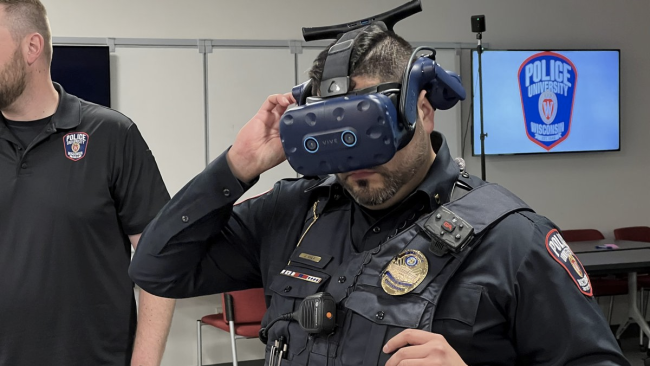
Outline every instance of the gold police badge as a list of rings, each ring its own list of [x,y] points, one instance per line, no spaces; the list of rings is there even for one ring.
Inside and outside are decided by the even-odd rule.
[[[381,283],[382,287],[387,294],[395,296],[406,294],[414,290],[424,279],[428,272],[428,261],[421,251],[410,249],[401,253],[394,258],[383,273]]]

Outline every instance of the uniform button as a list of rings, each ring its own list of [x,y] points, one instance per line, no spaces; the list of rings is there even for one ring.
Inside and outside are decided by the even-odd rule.
[[[334,200],[339,200],[341,196],[338,194],[336,194],[333,196]]]
[[[381,228],[379,227],[375,227],[371,230],[375,233],[379,233],[381,230]]]
[[[25,163],[24,162],[21,166],[22,169],[26,169],[27,168],[27,164]]]
[[[223,194],[227,197],[229,197],[231,195],[230,190],[226,188],[226,189],[223,190]]]
[[[23,149],[23,148],[19,146],[17,149],[20,151],[24,150]]]
[[[340,276],[338,280],[339,284],[340,282],[341,284],[346,282],[346,277],[344,276]]]
[[[377,312],[376,317],[378,320],[383,320],[385,315],[386,314],[382,311],[378,311],[380,312]]]
[[[441,219],[442,215],[441,217],[441,214],[437,214],[436,217],[437,220]]]
[[[469,178],[469,174],[467,172],[463,172],[462,175],[464,178]]]
[[[291,286],[287,286],[284,288],[284,292],[287,293],[291,291],[292,289],[292,287]]]
[[[181,218],[182,222],[187,223],[189,222],[189,217],[187,216],[182,216]]]

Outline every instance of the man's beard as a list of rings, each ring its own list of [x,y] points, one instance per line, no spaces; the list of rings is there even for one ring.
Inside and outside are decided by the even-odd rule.
[[[398,168],[393,171],[387,170],[383,165],[372,169],[382,177],[383,185],[382,187],[371,188],[369,180],[363,179],[357,180],[350,184],[347,179],[343,180],[340,175],[337,175],[337,180],[349,193],[355,201],[361,205],[369,207],[380,205],[388,201],[409,181],[413,178],[419,169],[429,169],[426,166],[428,144],[422,140],[429,137],[422,131],[422,126],[418,126],[419,132],[412,138],[419,139],[418,144],[413,154],[407,157],[408,161],[404,164],[397,164]]]
[[[384,203],[394,197],[397,192],[409,179],[413,175],[414,171],[409,171],[393,172],[393,173],[374,171],[383,177],[383,187],[370,188],[370,181],[364,179],[358,180],[355,183],[351,184],[346,181],[341,183],[355,200],[358,204],[365,206],[376,206]]]
[[[20,49],[19,47],[15,52],[9,64],[4,69],[0,71],[0,110],[4,110],[15,102],[22,94],[26,88],[26,72]]]

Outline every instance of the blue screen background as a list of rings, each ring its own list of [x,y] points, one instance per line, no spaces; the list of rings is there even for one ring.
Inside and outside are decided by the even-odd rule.
[[[619,150],[619,92],[619,51],[552,51],[570,59],[575,66],[578,76],[569,137],[548,152],[527,137],[519,87],[518,74],[521,65],[528,57],[543,51],[493,51],[487,50],[482,53],[484,130],[488,135],[485,140],[485,155],[502,154],[570,152],[587,151]],[[478,84],[478,53],[472,50],[474,99],[473,106],[473,153],[480,156],[480,104]]]

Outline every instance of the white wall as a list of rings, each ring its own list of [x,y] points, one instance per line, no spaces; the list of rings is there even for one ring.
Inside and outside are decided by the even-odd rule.
[[[537,212],[547,215],[563,229],[598,228],[609,238],[613,238],[612,229],[623,226],[650,225],[648,182],[650,175],[650,162],[647,158],[650,152],[650,119],[645,109],[650,101],[647,86],[650,82],[650,69],[644,66],[650,62],[650,53],[643,46],[650,31],[650,23],[644,20],[650,13],[650,2],[643,0],[628,1],[550,1],[542,2],[488,1],[462,2],[451,11],[450,18],[470,13],[485,14],[487,31],[483,36],[492,48],[539,48],[543,49],[564,48],[617,48],[621,50],[621,152],[564,154],[547,156],[487,156],[486,169],[487,179],[506,186],[526,200]],[[480,158],[472,158],[468,143],[466,154],[470,171],[480,176]],[[463,67],[465,75],[470,75],[469,51],[465,51]],[[463,121],[467,121],[468,102],[464,104]]]
[[[650,2],[643,0],[612,1],[606,0],[547,1],[489,0],[423,0],[424,11],[399,24],[395,29],[410,41],[475,42],[475,36],[470,30],[469,19],[472,14],[486,14],[487,30],[483,38],[493,48],[620,48],[622,65],[622,151],[613,153],[567,154],[559,156],[491,157],[487,159],[487,180],[501,183],[520,195],[541,213],[550,216],[563,228],[596,227],[610,237],[612,228],[625,225],[648,224],[650,196],[644,192],[650,166],[646,141],[650,135],[650,124],[644,107],[649,102],[646,87],[650,82],[649,53],[646,46],[650,25],[646,18],[650,13]],[[337,0],[327,1],[305,0],[259,1],[251,0],[226,1],[114,0],[110,1],[44,0],[50,14],[54,36],[256,39],[301,39],[300,27],[322,25],[346,21],[389,9],[403,2],[394,0]],[[474,174],[480,175],[479,159],[468,158],[468,166]]]
[[[410,41],[446,42],[475,42],[475,36],[470,30],[469,18],[474,14],[486,14],[487,26],[484,41],[494,48],[620,48],[621,54],[622,152],[543,156],[487,157],[487,179],[502,184],[521,196],[539,212],[550,217],[563,228],[597,227],[610,238],[613,227],[633,225],[650,225],[648,183],[650,176],[649,145],[650,123],[646,109],[650,101],[647,88],[650,83],[650,54],[647,50],[647,36],[650,32],[650,2],[646,0],[573,0],[522,1],[514,0],[423,0],[424,11],[398,25],[395,30]],[[253,39],[301,39],[300,27],[323,25],[348,21],[386,10],[404,2],[400,0],[334,0],[326,1],[304,0],[259,1],[249,0],[227,1],[219,0],[181,1],[159,0],[42,0],[49,10],[54,37],[111,37]],[[117,83],[124,83],[126,74],[140,77],[142,84],[129,95],[117,95],[116,107],[128,115],[135,110],[134,102],[146,102],[146,88],[159,88],[163,79],[195,90],[197,98],[181,95],[152,105],[151,114],[132,116],[141,127],[160,164],[166,179],[186,180],[201,168],[202,160],[194,160],[200,151],[190,148],[191,162],[184,160],[167,150],[171,142],[159,137],[158,130],[173,126],[156,126],[156,113],[174,113],[191,120],[189,128],[200,136],[202,119],[197,109],[203,93],[195,70],[177,70],[177,64],[169,75],[156,74],[148,68],[161,69],[154,54],[148,53],[139,58],[137,50],[117,50]],[[216,297],[180,301],[163,365],[195,365],[193,320],[214,310]],[[207,363],[229,361],[226,334],[214,332],[205,337],[206,344],[217,344],[218,348],[207,350]],[[243,348],[248,358],[260,357],[262,345],[253,339]],[[471,157],[468,143],[466,150],[468,168],[474,175],[480,175],[480,159]],[[260,103],[248,100],[243,102],[232,94],[232,105],[242,105],[242,113]],[[463,61],[465,80],[469,80],[469,53],[465,51]],[[173,54],[190,66],[194,61],[191,55],[180,52]],[[141,61],[141,69],[122,62],[128,58]],[[469,103],[464,102],[462,120],[466,122]],[[180,187],[176,181],[169,186],[173,193]],[[217,65],[211,65],[211,70],[220,71]]]

